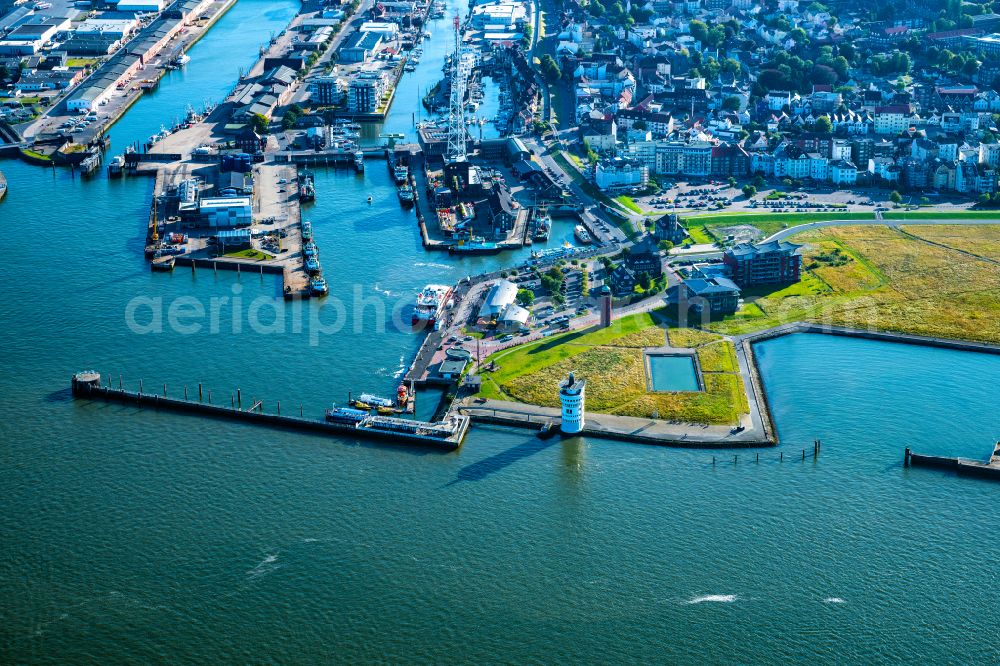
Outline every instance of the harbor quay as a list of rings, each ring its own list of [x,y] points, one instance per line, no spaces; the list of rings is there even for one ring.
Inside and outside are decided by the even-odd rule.
[[[85,173],[92,173],[100,164],[104,151],[110,143],[107,131],[142,95],[155,89],[160,79],[169,71],[182,67],[186,61],[186,52],[234,5],[236,0],[176,0],[156,18],[144,23],[136,35],[109,58],[93,70],[90,75],[51,106],[49,110],[22,130],[21,157],[35,163],[64,163],[73,165]],[[74,150],[73,146],[85,146],[85,151]]]

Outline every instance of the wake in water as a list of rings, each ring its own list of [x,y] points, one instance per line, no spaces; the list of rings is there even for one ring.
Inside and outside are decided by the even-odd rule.
[[[733,603],[738,599],[738,595],[725,595],[716,594],[712,595],[704,595],[695,597],[685,602],[686,604],[717,603]]]
[[[401,377],[405,371],[406,368],[405,363],[404,356],[401,354],[399,358],[399,364],[392,376],[395,380]]]
[[[393,296],[393,294],[390,290],[386,289],[382,289],[377,282],[373,287],[374,291],[383,295],[387,297]]]
[[[276,563],[278,558],[278,554],[268,554],[265,558],[252,569],[246,572],[248,577],[255,578],[266,575],[276,570],[282,566]]]
[[[425,267],[443,269],[447,269],[451,270],[452,266],[444,264],[431,262],[416,262],[414,265],[418,267]]]
[[[847,602],[843,598],[835,597],[828,597],[823,600],[824,603],[835,604],[842,604]]]

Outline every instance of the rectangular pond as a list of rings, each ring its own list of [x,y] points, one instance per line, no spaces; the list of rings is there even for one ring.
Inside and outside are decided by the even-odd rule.
[[[697,391],[701,390],[693,355],[675,355],[651,354],[647,356],[648,362],[648,372],[652,391],[662,392],[685,391]]]

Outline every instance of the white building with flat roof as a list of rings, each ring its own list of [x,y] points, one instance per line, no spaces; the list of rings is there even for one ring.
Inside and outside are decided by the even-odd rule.
[[[209,227],[225,228],[250,225],[252,220],[251,196],[238,196],[236,197],[224,197],[202,198],[199,203],[199,212],[204,224]]]

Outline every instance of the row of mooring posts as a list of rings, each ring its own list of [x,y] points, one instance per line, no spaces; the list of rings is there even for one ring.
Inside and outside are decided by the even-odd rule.
[[[817,459],[822,447],[821,440],[816,439],[813,444],[812,455],[813,459]],[[803,447],[801,454],[801,460],[804,461],[806,459],[807,449]],[[754,463],[760,463],[760,453],[756,451]],[[739,461],[739,456],[734,454],[732,464],[736,465]],[[784,451],[779,452],[779,463],[784,461]],[[717,462],[717,458],[713,455],[712,460],[712,467],[716,466]]]
[[[208,404],[213,406],[212,389],[206,391],[200,381],[197,386],[198,390],[198,403],[206,403],[206,394]],[[231,394],[231,408],[235,411],[242,411],[242,391],[238,387],[235,392]],[[246,411],[258,411],[264,413],[264,401],[251,398],[251,407]],[[143,394],[143,380],[139,378],[137,397],[140,401],[144,397],[160,398],[155,394]],[[125,394],[123,375],[119,374],[118,383],[118,390]],[[190,402],[188,387],[184,385],[183,390],[184,401]],[[162,394],[163,398],[168,398],[167,383],[162,383]],[[280,399],[276,404],[276,415],[281,416]],[[299,404],[299,417],[304,418],[304,409],[302,404]],[[108,374],[108,389],[113,389],[111,374]]]

